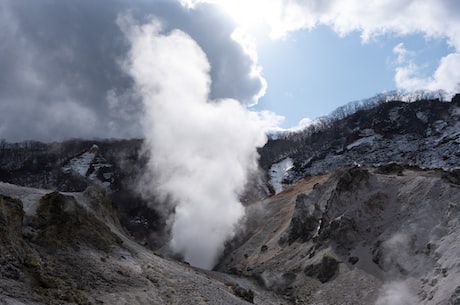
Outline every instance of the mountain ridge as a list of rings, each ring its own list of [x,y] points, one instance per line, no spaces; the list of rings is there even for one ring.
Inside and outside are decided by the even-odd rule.
[[[293,164],[282,178],[289,186],[289,181],[296,182],[306,176],[326,173],[342,167],[358,164],[369,165],[381,165],[394,162],[399,164],[427,168],[433,168],[456,169],[460,163],[459,137],[460,101],[460,95],[455,95],[451,102],[444,102],[437,100],[427,100],[412,102],[391,101],[383,102],[372,108],[364,110],[359,110],[343,118],[320,121],[320,125],[314,125],[301,132],[289,134],[284,138],[270,139],[265,147],[260,150],[262,168],[269,172],[272,165],[290,160]]]
[[[459,267],[458,258],[460,237],[459,208],[460,168],[460,96],[456,95],[451,103],[432,100],[409,103],[391,101],[313,126],[301,132],[271,140],[259,150],[261,174],[251,176],[245,193],[240,195],[247,211],[235,238],[229,242],[214,271],[201,270],[171,257],[163,249],[169,238],[168,218],[174,210],[152,194],[141,194],[137,188],[148,157],[142,149],[142,140],[73,140],[61,143],[0,143],[0,263],[0,304],[208,304],[397,304],[460,305]]]

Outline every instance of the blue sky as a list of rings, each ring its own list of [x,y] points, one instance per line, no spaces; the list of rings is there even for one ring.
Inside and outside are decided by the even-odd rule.
[[[302,118],[315,119],[350,101],[365,98],[386,90],[435,90],[458,91],[460,75],[460,0],[123,0],[0,0],[0,140],[14,141],[35,140],[50,142],[78,138],[144,138],[144,149],[151,158],[145,170],[151,172],[141,178],[142,190],[177,203],[170,246],[192,264],[207,268],[212,267],[224,246],[224,240],[232,236],[245,210],[238,201],[250,174],[257,170],[258,148],[266,144],[268,132],[297,125]]]
[[[268,84],[267,91],[265,95],[254,108],[258,110],[269,110],[285,117],[282,127],[287,128],[297,125],[301,119],[306,118],[314,119],[328,114],[338,107],[348,102],[371,97],[379,93],[396,90],[398,86],[395,82],[395,70],[397,66],[397,55],[392,51],[396,45],[403,43],[406,48],[414,53],[412,60],[418,65],[424,68],[420,71],[422,76],[428,76],[434,73],[439,64],[440,59],[453,49],[447,45],[445,39],[427,39],[421,34],[416,34],[404,36],[398,35],[386,35],[364,43],[357,31],[341,37],[329,27],[323,25],[310,30],[303,30],[289,34],[284,40],[259,39],[258,44],[259,64],[264,68],[262,73]]]
[[[386,91],[444,90],[450,94],[460,90],[460,0],[328,0],[98,0],[36,0],[32,1],[4,0],[0,2],[0,40],[0,138],[15,141],[31,139],[49,141],[78,137],[124,138],[143,136],[143,119],[145,104],[132,77],[124,65],[132,46],[134,32],[126,31],[128,23],[139,28],[157,26],[164,40],[178,33],[186,37],[207,59],[198,67],[186,49],[176,58],[166,57],[172,70],[177,69],[176,82],[173,77],[167,85],[194,94],[197,88],[182,87],[181,75],[189,75],[194,68],[205,72],[206,86],[202,89],[211,104],[231,98],[252,111],[264,111],[264,128],[292,128],[305,118],[313,120],[348,102],[370,97]],[[165,83],[160,75],[156,80],[160,92]],[[177,48],[172,42],[170,49]]]

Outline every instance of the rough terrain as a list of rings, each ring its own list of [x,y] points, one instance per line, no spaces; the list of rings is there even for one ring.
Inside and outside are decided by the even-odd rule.
[[[250,301],[256,304],[280,304],[284,301],[278,296],[261,288],[257,283],[234,276],[224,275],[215,272],[199,270],[185,264],[163,258],[133,241],[121,227],[112,209],[105,190],[97,187],[91,187],[83,193],[61,193],[38,189],[20,187],[5,183],[0,184],[0,304],[146,304],[246,304]]]
[[[248,232],[240,246],[227,255],[218,267],[220,271],[256,278],[269,289],[277,292],[296,304],[459,304],[460,275],[460,188],[457,181],[452,184],[452,174],[438,170],[422,170],[418,168],[405,168],[394,164],[385,167],[369,168],[354,167],[340,170],[332,175],[309,177],[281,193],[254,205],[248,217]]]
[[[174,211],[152,193],[147,195],[138,190],[147,158],[142,148],[142,140],[76,140],[47,144],[36,142],[10,143],[0,142],[0,199],[0,305],[48,304],[291,304],[460,305],[460,95],[449,103],[432,100],[407,103],[392,101],[379,104],[287,136],[272,139],[260,151],[261,176],[254,173],[240,198],[248,211],[235,239],[228,242],[226,249],[214,271],[201,270],[167,257],[165,247],[169,239],[168,220]]]

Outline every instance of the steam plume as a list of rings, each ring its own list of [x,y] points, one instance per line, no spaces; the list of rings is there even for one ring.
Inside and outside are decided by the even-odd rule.
[[[409,287],[405,282],[401,281],[396,281],[385,284],[382,288],[378,298],[375,305],[414,305],[418,303],[416,298]]]
[[[170,198],[176,206],[170,246],[172,250],[182,254],[187,261],[196,266],[206,268],[212,268],[223,248],[225,240],[232,237],[235,231],[235,226],[244,214],[244,210],[238,198],[247,180],[248,171],[255,170],[257,166],[257,156],[256,147],[264,145],[266,139],[257,114],[248,111],[235,100],[209,101],[210,83],[210,66],[204,53],[195,41],[182,31],[176,30],[163,34],[161,24],[155,20],[143,25],[136,24],[129,16],[120,16],[117,22],[125,34],[131,46],[129,53],[123,64],[124,68],[134,79],[137,91],[141,95],[145,109],[143,124],[147,147],[151,156],[148,166],[154,178],[151,182],[151,186],[160,195]]]

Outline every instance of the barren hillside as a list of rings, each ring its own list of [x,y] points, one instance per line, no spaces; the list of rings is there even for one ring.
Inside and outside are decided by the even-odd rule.
[[[459,185],[452,173],[390,165],[385,167],[365,168],[356,167],[340,170],[328,176],[309,177],[281,193],[253,206],[248,217],[249,230],[241,245],[227,255],[218,267],[220,271],[256,278],[268,289],[275,291],[296,304],[459,304],[460,300],[460,260]]]

